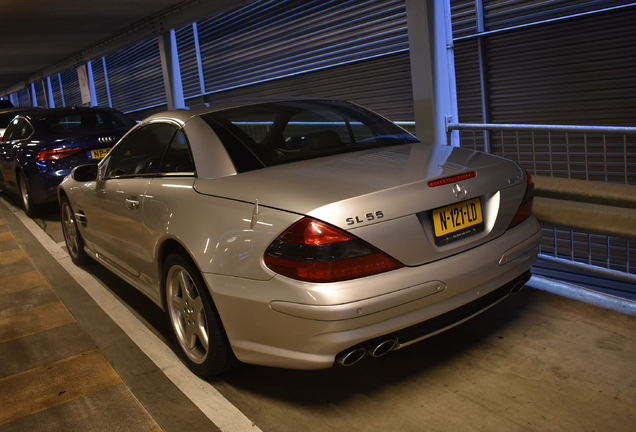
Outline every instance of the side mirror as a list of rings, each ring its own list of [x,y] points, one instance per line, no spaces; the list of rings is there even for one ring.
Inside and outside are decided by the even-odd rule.
[[[73,179],[79,182],[83,182],[96,181],[98,174],[98,164],[89,164],[87,165],[82,165],[77,167],[73,169],[71,175]]]

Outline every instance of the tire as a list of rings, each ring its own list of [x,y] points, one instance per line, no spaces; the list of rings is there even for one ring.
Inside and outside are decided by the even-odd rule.
[[[68,252],[74,264],[78,265],[83,265],[87,263],[90,258],[84,250],[85,244],[81,236],[73,210],[67,197],[63,196],[60,201],[60,212],[63,233]]]
[[[203,378],[209,378],[226,371],[236,366],[238,362],[233,353],[217,312],[202,276],[190,258],[181,253],[171,253],[166,259],[164,264],[163,281],[167,313],[172,334],[179,355],[191,371]]]
[[[39,215],[42,210],[42,206],[35,203],[32,198],[26,178],[23,174],[18,174],[19,179],[18,179],[20,191],[20,196],[23,208],[25,213],[28,217],[33,218]]]

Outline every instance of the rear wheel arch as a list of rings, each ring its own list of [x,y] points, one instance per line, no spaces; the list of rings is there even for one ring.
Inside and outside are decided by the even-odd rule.
[[[162,303],[162,307],[166,310],[167,304],[166,305],[165,286],[163,278],[167,258],[173,253],[178,253],[185,257],[187,256],[194,265],[194,260],[187,251],[187,250],[181,243],[174,239],[168,239],[162,243],[157,254],[157,275],[160,282],[160,287]]]

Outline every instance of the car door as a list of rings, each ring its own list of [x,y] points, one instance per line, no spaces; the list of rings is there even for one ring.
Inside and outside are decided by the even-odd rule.
[[[102,169],[102,178],[98,179],[94,194],[87,197],[84,203],[87,224],[88,236],[98,254],[104,259],[135,276],[139,275],[139,262],[143,241],[143,210],[146,189],[158,171],[164,153],[177,129],[175,125],[164,123],[153,123],[137,129],[127,136],[109,153]]]
[[[14,192],[18,190],[15,166],[18,153],[24,145],[28,145],[27,141],[34,134],[34,129],[27,119],[20,117],[16,117],[7,128],[3,139],[0,143],[0,178],[4,188]]]

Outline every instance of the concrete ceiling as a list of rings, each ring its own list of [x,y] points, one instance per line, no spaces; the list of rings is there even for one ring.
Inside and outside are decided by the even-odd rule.
[[[184,24],[221,10],[250,2],[245,0],[32,0],[0,0],[0,94],[5,90],[15,91],[19,87],[24,87],[26,83],[43,77],[60,68],[90,59],[91,54],[100,54],[96,47],[107,45],[112,52],[118,45],[134,42],[169,29],[176,24]],[[138,30],[145,27],[144,31]]]

